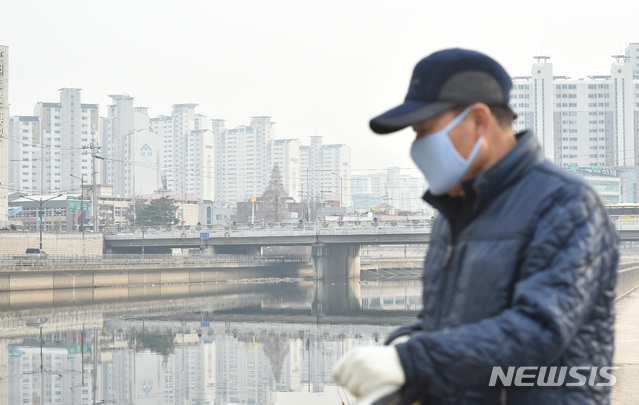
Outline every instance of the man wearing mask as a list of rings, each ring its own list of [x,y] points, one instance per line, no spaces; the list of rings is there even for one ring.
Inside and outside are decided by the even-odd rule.
[[[510,127],[515,116],[508,105],[512,79],[494,59],[476,51],[448,49],[431,54],[416,65],[405,102],[369,122],[373,132],[386,134],[411,126],[417,135],[410,154],[429,182],[429,188],[423,199],[441,212],[433,227],[423,275],[423,307],[417,323],[397,329],[384,345],[351,349],[334,367],[334,379],[357,396],[373,396],[380,392],[394,392],[395,403],[454,404],[609,404],[610,379],[605,378],[612,362],[615,284],[618,259],[617,236],[598,195],[586,182],[547,161],[534,134],[530,130],[515,135]],[[507,376],[510,368],[522,378],[496,378],[495,369]],[[547,387],[548,380],[561,383]]]

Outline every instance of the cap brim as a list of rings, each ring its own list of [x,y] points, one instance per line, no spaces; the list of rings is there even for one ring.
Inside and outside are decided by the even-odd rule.
[[[378,134],[388,134],[400,130],[409,126],[429,119],[445,111],[455,107],[456,103],[447,103],[443,102],[431,103],[427,103],[407,100],[402,104],[370,120],[370,127],[372,131]]]

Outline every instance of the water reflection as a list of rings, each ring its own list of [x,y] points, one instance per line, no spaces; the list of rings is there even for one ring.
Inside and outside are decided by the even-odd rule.
[[[416,280],[345,283],[327,283],[288,279],[283,280],[267,279],[226,283],[136,287],[91,290],[87,289],[0,294],[0,404],[46,403],[75,404],[294,404],[298,403],[337,404],[350,401],[330,378],[331,367],[344,351],[354,346],[380,344],[396,325],[412,321],[421,306],[421,284]]]

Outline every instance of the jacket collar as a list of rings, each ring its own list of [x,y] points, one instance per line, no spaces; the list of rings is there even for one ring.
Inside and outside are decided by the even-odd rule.
[[[465,197],[435,196],[427,191],[423,199],[450,219],[460,220],[469,219],[473,217],[498,195],[523,176],[529,169],[542,163],[545,159],[540,145],[531,130],[516,134],[517,143],[497,162],[486,170],[474,177],[467,179],[462,183],[465,193]]]

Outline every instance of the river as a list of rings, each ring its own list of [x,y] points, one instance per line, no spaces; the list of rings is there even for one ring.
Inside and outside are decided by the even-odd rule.
[[[252,278],[205,284],[150,285],[89,289],[49,290],[0,294],[0,404],[45,403],[70,405],[75,404],[348,404],[357,402],[331,380],[331,371],[334,363],[352,346],[379,345],[398,325],[413,321],[421,307],[421,286],[418,269],[390,272],[367,272],[360,282],[332,283],[294,278]]]

